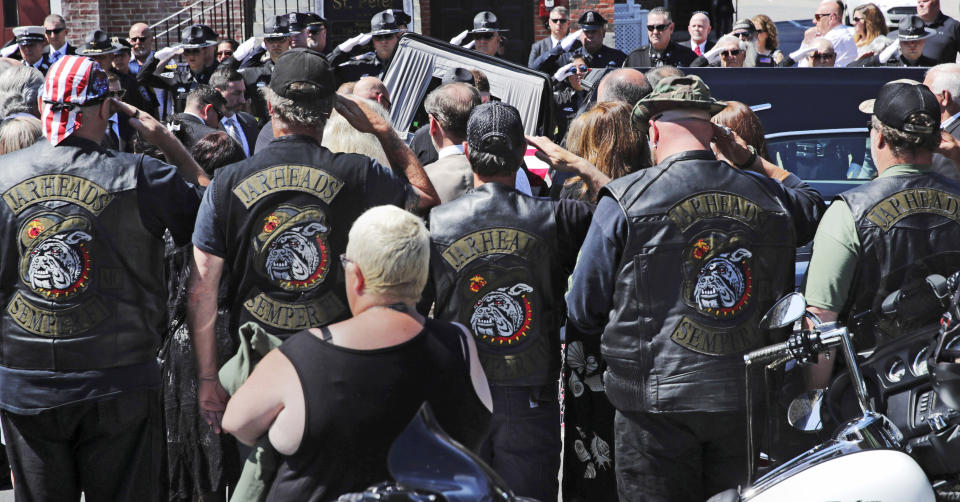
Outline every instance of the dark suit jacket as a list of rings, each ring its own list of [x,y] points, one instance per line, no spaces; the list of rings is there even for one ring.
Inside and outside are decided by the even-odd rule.
[[[188,151],[201,139],[206,135],[218,132],[218,129],[211,128],[198,118],[192,115],[185,113],[177,113],[172,116],[172,120],[180,124],[181,130],[175,134],[184,145]]]
[[[626,67],[649,67],[667,65],[679,67],[689,66],[697,57],[690,47],[688,43],[682,45],[675,42],[671,41],[663,53],[663,59],[657,65],[650,59],[649,46],[643,46],[631,52],[628,57],[624,65]]]
[[[536,42],[532,45],[531,51],[528,60],[528,67],[533,68],[535,60],[541,55],[553,48],[553,39],[549,36]]]
[[[936,172],[954,180],[960,181],[960,169],[948,158],[940,154],[934,153],[932,163],[932,171]],[[960,120],[954,120],[945,130],[955,138],[960,139]]]
[[[236,114],[237,120],[240,124],[241,129],[248,145],[250,157],[255,153],[258,137],[260,131],[258,123],[254,115],[241,111]]]

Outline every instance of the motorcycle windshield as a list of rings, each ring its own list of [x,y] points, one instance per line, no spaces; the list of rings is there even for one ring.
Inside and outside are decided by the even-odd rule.
[[[403,487],[440,494],[449,502],[513,500],[512,494],[503,480],[477,456],[448,436],[437,423],[428,404],[424,403],[418,412],[392,445],[388,457],[388,469],[395,481]]]

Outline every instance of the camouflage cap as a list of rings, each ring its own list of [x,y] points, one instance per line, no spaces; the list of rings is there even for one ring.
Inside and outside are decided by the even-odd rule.
[[[669,77],[661,80],[650,94],[638,101],[633,110],[633,121],[636,126],[645,129],[649,120],[669,110],[703,110],[708,112],[711,117],[726,107],[726,103],[715,100],[711,97],[709,87],[696,75]]]

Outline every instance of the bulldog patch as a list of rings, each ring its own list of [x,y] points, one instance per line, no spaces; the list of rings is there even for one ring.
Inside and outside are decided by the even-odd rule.
[[[310,207],[303,209],[288,205],[282,205],[263,217],[259,233],[254,236],[253,243],[262,272],[273,284],[286,291],[307,291],[313,289],[323,282],[329,270],[330,258],[330,250],[327,235],[330,229],[326,223],[325,214],[318,207]]]
[[[92,265],[88,245],[93,239],[92,226],[86,218],[75,216],[65,216],[52,212],[39,214],[25,223],[19,230],[19,238],[21,253],[20,271],[21,281],[37,293],[51,299],[71,297],[85,290],[89,283]]]
[[[712,232],[708,234],[694,239],[684,255],[685,299],[688,304],[702,314],[715,319],[729,319],[736,316],[749,306],[753,292],[753,281],[751,263],[752,254],[743,239],[736,236],[729,238],[719,233]]]
[[[534,287],[523,269],[499,270],[487,268],[467,275],[459,287],[460,293],[466,298],[464,304],[473,306],[463,314],[470,317],[460,320],[469,325],[477,340],[489,346],[508,347],[523,345],[536,326],[539,299]]]

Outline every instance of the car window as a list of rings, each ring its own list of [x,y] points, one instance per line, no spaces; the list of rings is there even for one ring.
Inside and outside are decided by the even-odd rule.
[[[767,143],[770,160],[806,181],[826,181],[840,183],[858,184],[873,178],[877,173],[875,165],[871,157],[867,132],[861,133],[784,135],[769,139]]]

